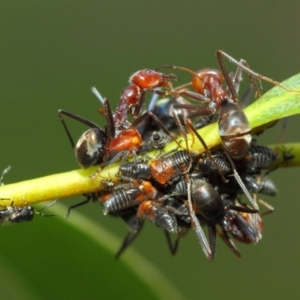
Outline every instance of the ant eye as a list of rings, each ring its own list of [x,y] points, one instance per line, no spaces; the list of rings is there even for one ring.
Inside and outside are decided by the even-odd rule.
[[[96,165],[100,164],[102,162],[107,138],[106,134],[98,128],[92,128],[83,133],[81,137],[78,141],[75,147],[75,153],[76,159],[79,165],[83,168],[87,168]]]

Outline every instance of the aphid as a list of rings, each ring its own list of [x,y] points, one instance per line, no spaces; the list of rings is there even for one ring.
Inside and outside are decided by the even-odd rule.
[[[30,221],[33,219],[35,214],[42,215],[40,216],[47,217],[51,217],[56,215],[54,214],[44,214],[39,211],[41,211],[49,208],[55,204],[57,200],[55,200],[46,206],[38,210],[36,210],[31,206],[25,206],[21,207],[15,206],[13,204],[13,200],[11,206],[7,206],[2,210],[0,210],[0,225],[2,225],[12,223],[19,223],[23,222]]]
[[[215,176],[219,174],[219,170],[225,175],[228,175],[233,172],[230,164],[224,154],[220,152],[213,155],[212,155],[214,162],[205,155],[201,155],[201,157],[198,162],[198,166],[200,171],[204,176],[208,177]],[[216,166],[216,164],[220,168],[218,169]]]
[[[55,200],[49,204],[46,206],[37,210],[33,208],[35,207],[29,206],[24,206],[22,207],[18,206],[14,206],[13,201],[12,201],[10,206],[4,206],[4,207],[0,212],[0,225],[3,225],[11,223],[19,223],[33,220],[35,213],[44,217],[48,217],[55,216],[55,214],[44,214],[39,211],[45,210],[49,208],[54,205],[57,201],[58,200]],[[4,175],[10,171],[11,167],[10,166],[3,170],[3,171],[0,178],[0,185],[4,185],[3,181]],[[10,199],[4,198],[0,198],[0,200],[12,200]]]
[[[136,161],[130,162],[126,162],[121,164],[119,170],[118,176],[127,180],[132,179],[142,179],[146,180],[151,178],[151,170],[147,160],[141,159]]]
[[[258,145],[256,143],[252,143],[247,154],[239,161],[236,161],[236,164],[241,166],[242,168],[242,165],[246,166],[248,172],[254,172],[257,170],[265,169],[266,168],[270,165],[277,159],[277,155],[274,151],[269,148],[264,146]]]
[[[260,188],[258,192],[267,195],[272,196],[276,196],[278,192],[276,187],[274,183],[270,178],[265,175],[259,178],[258,176],[257,180]]]
[[[109,197],[102,202],[102,205],[104,214],[111,212],[120,211],[127,208],[141,204],[144,201],[150,199],[155,199],[158,193],[156,189],[152,186],[151,182],[147,181],[143,181],[140,183],[137,182],[132,184],[128,184],[127,188],[118,189],[112,192]]]
[[[172,181],[186,173],[189,170],[193,163],[191,156],[186,150],[181,150],[167,156],[164,156],[158,159],[152,160],[149,165],[153,179],[157,182],[163,185],[171,183]]]
[[[289,165],[295,157],[296,156],[292,153],[292,149],[287,149],[283,146],[281,147],[279,147],[276,149],[281,156],[282,156],[282,160],[281,164],[285,167],[289,166]],[[277,165],[273,170],[275,170],[280,165]],[[267,172],[269,173],[271,170]]]
[[[153,150],[162,150],[168,142],[172,141],[171,140],[170,136],[161,131],[153,131],[150,137],[144,141],[143,145],[141,146],[139,150],[139,154],[149,152]]]
[[[157,226],[165,230],[166,231],[175,233],[178,231],[177,222],[174,214],[172,213],[165,207],[159,202],[149,200],[147,201],[142,202],[138,209],[137,213],[138,217],[149,220]]]
[[[148,179],[152,178],[158,183],[162,185],[170,184],[171,183],[187,172],[192,165],[194,160],[191,160],[191,154],[184,150],[180,150],[168,155],[162,155],[160,158],[149,161],[149,163],[141,161],[139,162],[131,162],[125,163],[120,165],[120,170],[123,176],[132,178],[137,179]]]

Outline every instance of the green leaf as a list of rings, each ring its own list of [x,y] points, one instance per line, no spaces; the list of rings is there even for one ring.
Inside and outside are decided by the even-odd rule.
[[[0,259],[5,280],[0,284],[3,295],[4,290],[6,299],[12,298],[25,299],[53,299],[59,294],[61,299],[94,299],[97,294],[102,299],[137,299],[141,298],[146,299],[183,299],[175,286],[155,267],[133,249],[129,249],[121,259],[115,260],[114,256],[122,241],[97,223],[73,210],[71,215],[67,220],[59,217],[48,218],[36,217],[34,222],[22,223],[22,236],[20,232],[20,224],[15,224],[10,226],[2,227],[1,236],[7,242],[2,247]],[[50,209],[62,217],[66,212],[66,207],[61,204],[57,204]],[[24,245],[19,248],[15,248],[15,236],[19,237],[17,245]],[[18,297],[14,288],[7,287],[18,286]],[[51,240],[48,234],[51,229]],[[47,252],[50,247],[52,252]],[[99,206],[99,216],[101,211]]]

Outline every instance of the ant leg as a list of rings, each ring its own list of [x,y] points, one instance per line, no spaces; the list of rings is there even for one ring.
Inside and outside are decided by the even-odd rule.
[[[265,212],[260,214],[261,217],[263,217],[274,212],[275,209],[273,209],[275,208],[263,200],[262,199],[258,199],[258,202],[263,205],[269,210]]]
[[[113,114],[108,100],[105,97],[104,102],[104,110],[106,121],[106,126],[108,134],[109,139],[114,138],[116,134],[115,124],[113,118]]]
[[[138,118],[141,113],[141,112],[143,108],[143,106],[145,102],[145,95],[146,95],[145,91],[142,91],[141,93],[140,100],[139,100],[137,105],[135,106],[134,107],[134,112],[132,112],[132,116],[134,119]]]
[[[244,184],[237,171],[232,160],[227,152],[225,150],[225,153],[229,162],[231,166],[233,171],[233,175],[241,188],[248,199],[251,203],[255,209],[259,211],[259,209],[258,205],[256,201],[250,194],[248,190]],[[258,218],[257,214],[254,214],[253,219],[254,217],[254,224],[255,238],[255,242],[258,242],[260,236],[259,229]]]
[[[187,201],[188,207],[190,214],[192,227],[195,229],[197,238],[206,257],[211,261],[214,259],[212,251],[205,235],[198,219],[195,214],[192,203],[191,196],[191,184],[188,175],[186,175],[187,183],[187,189],[188,199]]]
[[[252,87],[255,92],[255,96],[257,97],[261,97],[262,95],[261,88],[262,90],[262,85],[260,80],[259,79],[260,89],[258,86],[255,80],[255,77],[252,75],[248,73],[247,74],[248,76]],[[250,69],[250,67],[246,60],[242,59],[240,59],[240,63],[244,66]],[[239,68],[241,69],[240,66]]]
[[[69,206],[68,210],[67,211],[67,215],[66,213],[65,218],[68,218],[70,214],[72,209],[79,207],[88,203],[92,200],[94,201],[95,199],[95,195],[93,194],[88,194],[87,196],[86,194],[86,198],[85,200],[73,205]]]
[[[119,250],[117,252],[115,256],[116,259],[119,259],[120,257],[124,252],[133,242],[139,234],[141,231],[141,230],[143,227],[144,222],[143,221],[139,227],[136,232],[131,232],[130,230],[124,239]]]
[[[39,211],[45,210],[51,207],[55,204],[56,204],[56,203],[58,199],[57,199],[53,201],[49,204],[43,207],[38,210]]]
[[[216,248],[216,228],[215,224],[211,223],[208,223],[208,230],[209,242],[212,253],[212,257],[214,257]]]
[[[149,112],[145,113],[148,114],[160,127],[171,140],[177,144],[178,148],[182,148],[180,144],[177,140],[169,131],[159,119],[160,118],[158,118],[151,112]]]
[[[107,131],[109,138],[111,138],[115,137],[116,132],[115,125],[113,117],[113,115],[109,102],[107,98],[103,98],[99,91],[94,87],[93,86],[91,90],[96,97],[103,105],[104,108],[103,112],[101,109],[100,113],[103,114],[106,120],[106,125]],[[99,127],[100,126],[96,127],[99,128]]]
[[[222,233],[218,231],[219,232],[217,232],[219,236],[223,241],[237,257],[240,258],[241,256],[241,255],[234,243],[230,238],[227,232],[222,228]]]
[[[187,124],[192,131],[197,137],[200,141],[205,150],[205,152],[213,163],[217,169],[224,183],[228,182],[228,181],[225,177],[220,167],[216,162],[214,158],[212,156],[205,142],[198,132],[197,131],[190,122],[187,122]]]
[[[291,92],[300,93],[300,91],[293,90],[286,87],[277,81],[274,80],[255,72],[246,66],[242,64],[226,53],[220,50],[219,49],[216,53],[217,58],[220,66],[223,72],[224,77],[226,78],[226,73],[228,77],[228,79],[226,79],[227,84],[228,84],[227,80],[229,80],[228,72],[227,71],[222,57],[223,57],[227,58],[230,63],[232,63],[241,68],[248,74],[258,79],[259,80],[263,80],[279,87],[289,92]]]
[[[283,122],[281,132],[279,139],[275,148],[276,152],[279,152],[280,151],[279,146],[281,143],[282,145],[282,141],[286,132],[290,119],[290,117],[285,117],[287,118],[283,118]]]
[[[101,169],[100,167],[98,172],[98,170],[90,176],[91,179],[95,178],[98,175],[99,171],[108,166],[116,162],[121,159],[121,165],[123,162],[123,165],[129,156],[130,152],[128,151],[120,151],[120,152],[116,154],[113,158],[105,163],[106,164],[101,165]],[[134,149],[131,150],[134,151]]]
[[[86,119],[74,114],[69,112],[62,109],[59,109],[58,111],[58,115],[63,126],[65,130],[70,142],[73,149],[74,149],[75,145],[74,141],[68,128],[63,117],[63,115],[70,117],[70,118],[75,120],[88,126],[91,128],[98,128],[100,127],[96,124]]]
[[[250,102],[252,97],[253,91],[252,87],[248,87],[241,97],[240,100],[240,102],[242,109],[248,106]]]
[[[178,235],[174,243],[173,242],[171,238],[170,233],[168,231],[164,230],[165,236],[167,241],[168,247],[172,255],[175,255],[177,253],[179,242],[180,237],[180,233],[178,233]]]
[[[35,213],[41,216],[45,217],[49,217],[56,216],[56,214],[44,214],[39,212],[47,209],[51,207],[55,204],[56,204],[57,200],[57,199],[53,201],[49,204],[43,207],[38,210],[35,210]]]

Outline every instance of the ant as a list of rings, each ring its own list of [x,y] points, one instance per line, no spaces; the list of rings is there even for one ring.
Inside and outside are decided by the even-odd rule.
[[[59,117],[63,125],[73,149],[74,149],[77,162],[83,168],[87,168],[92,166],[104,164],[112,158],[117,159],[126,153],[138,150],[142,143],[142,139],[137,129],[135,128],[137,123],[142,119],[138,119],[133,122],[130,127],[121,131],[117,131],[113,120],[113,114],[111,108],[107,99],[103,99],[104,113],[106,120],[106,127],[103,129],[96,124],[77,115],[61,109],[58,112]],[[91,128],[84,132],[75,145],[75,144],[63,118],[63,115],[67,116],[80,122],[90,127]]]
[[[104,108],[103,113],[106,120],[106,125],[104,129],[98,126],[97,124],[79,116],[61,109],[57,112],[66,132],[70,142],[75,152],[75,156],[78,163],[83,169],[100,164],[99,170],[100,169],[113,163],[122,158],[124,161],[130,155],[136,155],[135,154],[143,144],[142,138],[137,128],[138,124],[144,120],[149,116],[157,122],[169,137],[173,140],[180,146],[174,137],[172,137],[168,131],[156,116],[147,112],[141,115],[130,124],[130,123],[123,124],[123,128],[117,128],[115,123],[114,116],[109,103],[107,99],[102,97],[98,91],[94,88],[92,88],[92,92],[98,97],[103,104]],[[76,144],[76,146],[62,115],[67,116],[84,124],[91,128],[83,133]],[[92,176],[93,177],[97,174],[97,170]]]
[[[181,220],[185,220],[185,222],[190,223],[195,228],[197,237],[204,252],[208,259],[212,260],[214,259],[216,239],[216,226],[217,224],[221,226],[223,231],[228,229],[227,219],[229,218],[229,211],[234,211],[252,214],[257,214],[258,210],[247,207],[243,207],[233,204],[231,200],[224,201],[217,191],[199,174],[195,173],[191,173],[177,183],[174,187],[171,195],[162,198],[168,198],[173,196],[188,199],[189,218],[185,211],[181,209],[182,213],[178,215]],[[208,225],[209,243],[207,240],[202,228],[199,218]],[[260,235],[256,235],[257,242]],[[253,228],[254,234],[256,234]],[[226,236],[225,232],[223,235]]]
[[[178,81],[178,79],[175,75],[171,74],[166,74],[160,73],[154,70],[147,69],[143,69],[136,72],[129,78],[129,86],[124,89],[121,94],[119,103],[113,116],[114,121],[116,128],[120,128],[125,121],[129,113],[135,118],[140,115],[145,99],[145,91],[154,91],[159,88],[166,87],[164,88],[172,89],[171,79]]]
[[[237,61],[226,53],[218,49],[216,55],[221,71],[214,69],[205,69],[195,72],[183,67],[167,65],[160,66],[157,70],[163,67],[177,69],[193,74],[193,78],[192,82],[188,83],[169,92],[175,96],[186,96],[189,98],[202,103],[208,103],[208,106],[203,106],[188,104],[173,104],[173,108],[189,110],[187,117],[190,118],[197,116],[204,116],[219,113],[219,119],[218,121],[219,131],[223,147],[232,158],[241,158],[246,154],[250,146],[251,140],[251,129],[247,117],[240,107],[237,105],[238,101],[237,93],[242,76],[242,70],[247,73],[253,87],[260,97],[261,93],[254,79],[263,80],[280,87],[290,92],[298,92],[287,88],[283,86],[278,82],[255,72],[248,67],[248,63],[244,60]],[[229,62],[234,63],[237,67],[235,75],[231,78],[224,64],[223,57],[227,58]],[[195,93],[186,89],[191,85],[194,87]],[[221,86],[226,81],[228,91]]]

